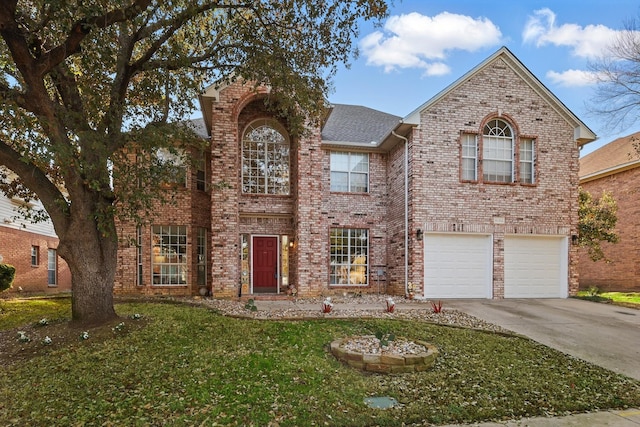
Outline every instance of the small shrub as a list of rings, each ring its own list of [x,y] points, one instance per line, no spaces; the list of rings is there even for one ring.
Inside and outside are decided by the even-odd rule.
[[[438,301],[438,303],[432,302],[431,303],[433,311],[433,312],[437,314],[442,313],[443,308],[442,305],[442,301]]]
[[[587,291],[587,295],[592,297],[597,296],[601,293],[601,290],[596,286],[590,286]]]
[[[389,342],[396,340],[395,339],[395,335],[391,333],[385,333],[381,331],[377,331],[375,334],[376,338],[379,340],[381,348],[382,347],[384,347],[388,346]]]
[[[253,299],[249,299],[245,305],[245,309],[252,311],[257,311],[257,305],[256,307],[255,302]]]
[[[321,306],[321,309],[322,313],[329,313],[332,311],[333,305],[333,304],[330,297],[327,297],[323,302]]]
[[[15,277],[15,267],[8,264],[4,264],[0,263],[0,292],[11,288]]]

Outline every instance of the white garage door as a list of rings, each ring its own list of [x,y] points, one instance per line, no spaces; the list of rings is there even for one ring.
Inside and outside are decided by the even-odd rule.
[[[425,233],[424,238],[425,260],[424,282],[425,286],[425,297],[430,299],[439,298],[492,298],[492,239],[490,235],[470,234],[451,234]]]
[[[566,298],[568,293],[567,270],[568,256],[567,239],[563,236],[505,236],[504,247],[505,282],[504,287],[505,298]]]

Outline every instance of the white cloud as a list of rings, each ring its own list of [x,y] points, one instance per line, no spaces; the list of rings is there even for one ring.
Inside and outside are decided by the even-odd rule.
[[[596,73],[590,71],[570,69],[562,72],[548,71],[546,75],[552,82],[563,86],[572,87],[577,87],[593,85],[598,81],[598,77]]]
[[[530,16],[522,32],[523,42],[528,43],[533,43],[538,47],[548,44],[570,47],[573,55],[587,59],[595,59],[604,54],[608,46],[619,32],[603,25],[589,25],[582,27],[576,24],[568,24],[556,25],[556,14],[547,8],[535,11],[533,16]]]
[[[481,17],[476,19],[466,16],[444,12],[432,17],[413,12],[405,15],[398,15],[390,17],[385,24],[383,31],[377,31],[368,35],[361,41],[360,48],[367,60],[368,65],[381,66],[388,72],[400,68],[423,68],[426,75],[441,75],[449,73],[450,69],[444,62],[448,52],[454,50],[473,51],[498,44],[502,36],[498,27],[486,18]]]

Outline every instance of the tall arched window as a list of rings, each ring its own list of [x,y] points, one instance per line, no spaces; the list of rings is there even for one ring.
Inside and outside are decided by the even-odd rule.
[[[242,183],[243,193],[258,194],[288,195],[290,171],[289,158],[290,145],[283,128],[277,122],[261,119],[250,124],[243,133],[242,144]]]
[[[502,120],[498,119],[493,119],[486,124],[483,130],[482,153],[483,181],[490,182],[511,183],[514,179],[514,134],[509,124]]]

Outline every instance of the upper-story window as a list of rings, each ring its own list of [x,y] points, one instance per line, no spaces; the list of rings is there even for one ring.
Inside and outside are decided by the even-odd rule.
[[[506,121],[499,119],[492,119],[484,126],[482,135],[467,133],[461,135],[460,150],[460,179],[464,181],[496,183],[511,183],[518,182],[522,184],[536,184],[535,164],[536,160],[536,139],[528,137],[516,137],[512,127]]]
[[[462,158],[461,165],[462,170],[461,175],[462,180],[469,181],[477,181],[478,155],[478,137],[474,134],[464,134],[462,137],[462,147],[461,154]]]
[[[259,120],[250,124],[244,132],[242,140],[242,185],[243,193],[257,194],[288,195],[290,190],[290,145],[283,129],[276,122],[265,120]]]
[[[514,181],[514,137],[511,127],[504,121],[495,118],[485,125],[483,132],[482,148],[483,168],[483,180],[486,182],[510,183]]]
[[[331,152],[330,156],[331,184],[331,191],[338,192],[357,192],[366,193],[369,189],[369,155],[366,153],[357,153]]]
[[[519,173],[520,183],[525,184],[534,184],[536,179],[535,174],[535,146],[536,142],[534,139],[526,138],[520,138],[520,147],[519,151],[520,159]]]
[[[163,167],[166,172],[164,185],[175,185],[185,187],[187,178],[187,170],[185,162],[185,152],[181,149],[170,149],[165,147],[156,149],[156,160],[161,167]]]

